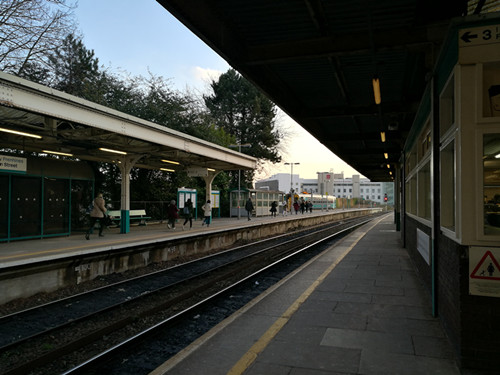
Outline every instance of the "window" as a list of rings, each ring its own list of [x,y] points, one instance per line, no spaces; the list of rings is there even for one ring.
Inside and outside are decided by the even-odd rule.
[[[431,145],[432,141],[430,125],[429,121],[426,125],[419,138],[418,147],[419,145],[417,157],[418,155],[418,162],[419,162],[425,158],[428,153],[430,153]]]
[[[445,228],[455,231],[455,208],[456,204],[455,183],[455,176],[456,172],[455,161],[455,141],[454,139],[450,142],[442,149],[441,154],[440,182],[441,186],[440,208],[441,212],[441,225]]]
[[[484,216],[484,235],[500,235],[500,155],[500,134],[487,134],[483,136],[483,178]]]
[[[496,62],[483,65],[483,117],[500,117],[500,62]]]
[[[418,172],[418,210],[417,215],[422,218],[430,220],[431,218],[431,200],[430,169],[430,160],[422,166]]]
[[[440,134],[444,135],[455,123],[455,102],[454,87],[455,89],[454,80],[453,74],[450,79],[442,93],[440,99]]]
[[[407,212],[416,215],[417,213],[417,180],[416,175],[414,175],[406,181],[406,208]]]

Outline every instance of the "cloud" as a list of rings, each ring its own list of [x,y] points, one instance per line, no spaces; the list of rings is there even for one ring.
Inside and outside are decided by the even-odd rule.
[[[198,66],[193,68],[193,73],[196,81],[199,81],[204,83],[208,83],[213,80],[217,80],[220,75],[224,73],[223,71],[216,70],[214,69],[198,67]]]

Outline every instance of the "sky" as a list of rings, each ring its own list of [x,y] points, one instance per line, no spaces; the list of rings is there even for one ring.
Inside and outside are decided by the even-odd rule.
[[[134,76],[140,75],[147,76],[151,73],[164,78],[177,90],[196,94],[209,93],[209,82],[230,69],[229,64],[217,54],[154,0],[80,0],[75,11],[75,17],[86,48],[93,50],[101,65],[116,73],[125,72]],[[256,174],[256,179],[264,179],[278,173],[291,173],[291,167],[283,163],[301,163],[293,168],[294,175],[299,174],[301,178],[316,178],[316,172],[325,172],[344,173],[346,178],[359,173],[341,160],[284,113],[280,111],[276,122],[288,135],[280,142],[282,163],[266,165],[262,172]]]

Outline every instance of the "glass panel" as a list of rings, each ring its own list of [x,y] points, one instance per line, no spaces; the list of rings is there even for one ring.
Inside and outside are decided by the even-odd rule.
[[[427,219],[431,220],[431,196],[430,192],[431,188],[430,181],[430,162],[428,162],[418,171],[418,216]]]
[[[454,76],[452,76],[449,82],[446,87],[443,91],[440,101],[440,109],[439,113],[440,117],[440,133],[441,135],[445,134],[448,129],[455,123],[455,114],[454,81]]]
[[[415,175],[407,181],[406,186],[406,208],[407,212],[416,215],[417,213],[417,209],[416,205],[417,201],[417,190],[416,186],[417,180]],[[370,199],[370,196],[367,196],[367,199]]]
[[[69,208],[68,189],[69,182],[68,180],[45,178],[44,181],[44,189],[43,230],[44,234],[48,234],[69,233]]]
[[[483,117],[500,117],[500,62],[496,62],[483,65]]]
[[[9,181],[9,177],[5,175],[0,177],[0,238],[7,238],[8,234],[8,203]]]
[[[441,168],[440,172],[441,192],[440,202],[441,206],[440,208],[441,212],[441,225],[446,228],[455,231],[455,207],[456,203],[455,188],[455,142],[453,139],[441,152]]]
[[[484,189],[483,193],[484,199],[484,235],[500,235],[500,150],[500,134],[490,134],[484,135],[483,142],[483,181]]]
[[[19,237],[34,236],[41,235],[41,179],[38,177],[24,177],[12,176],[11,230],[11,238]]]

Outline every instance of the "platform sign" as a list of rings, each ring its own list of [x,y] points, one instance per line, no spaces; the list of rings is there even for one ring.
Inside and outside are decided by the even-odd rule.
[[[477,295],[495,297],[500,297],[500,248],[488,247],[470,247],[469,256],[469,293],[472,295]]]
[[[492,25],[488,26],[460,29],[458,32],[459,60],[460,63],[474,63],[486,60],[490,60],[492,58],[492,54],[496,56],[499,54],[500,48],[500,25]]]
[[[20,173],[24,174],[27,170],[27,159],[15,156],[0,155],[0,171],[4,171],[14,173]]]
[[[459,30],[459,47],[465,47],[483,45],[489,44],[500,43],[500,25],[492,25],[486,26]]]

